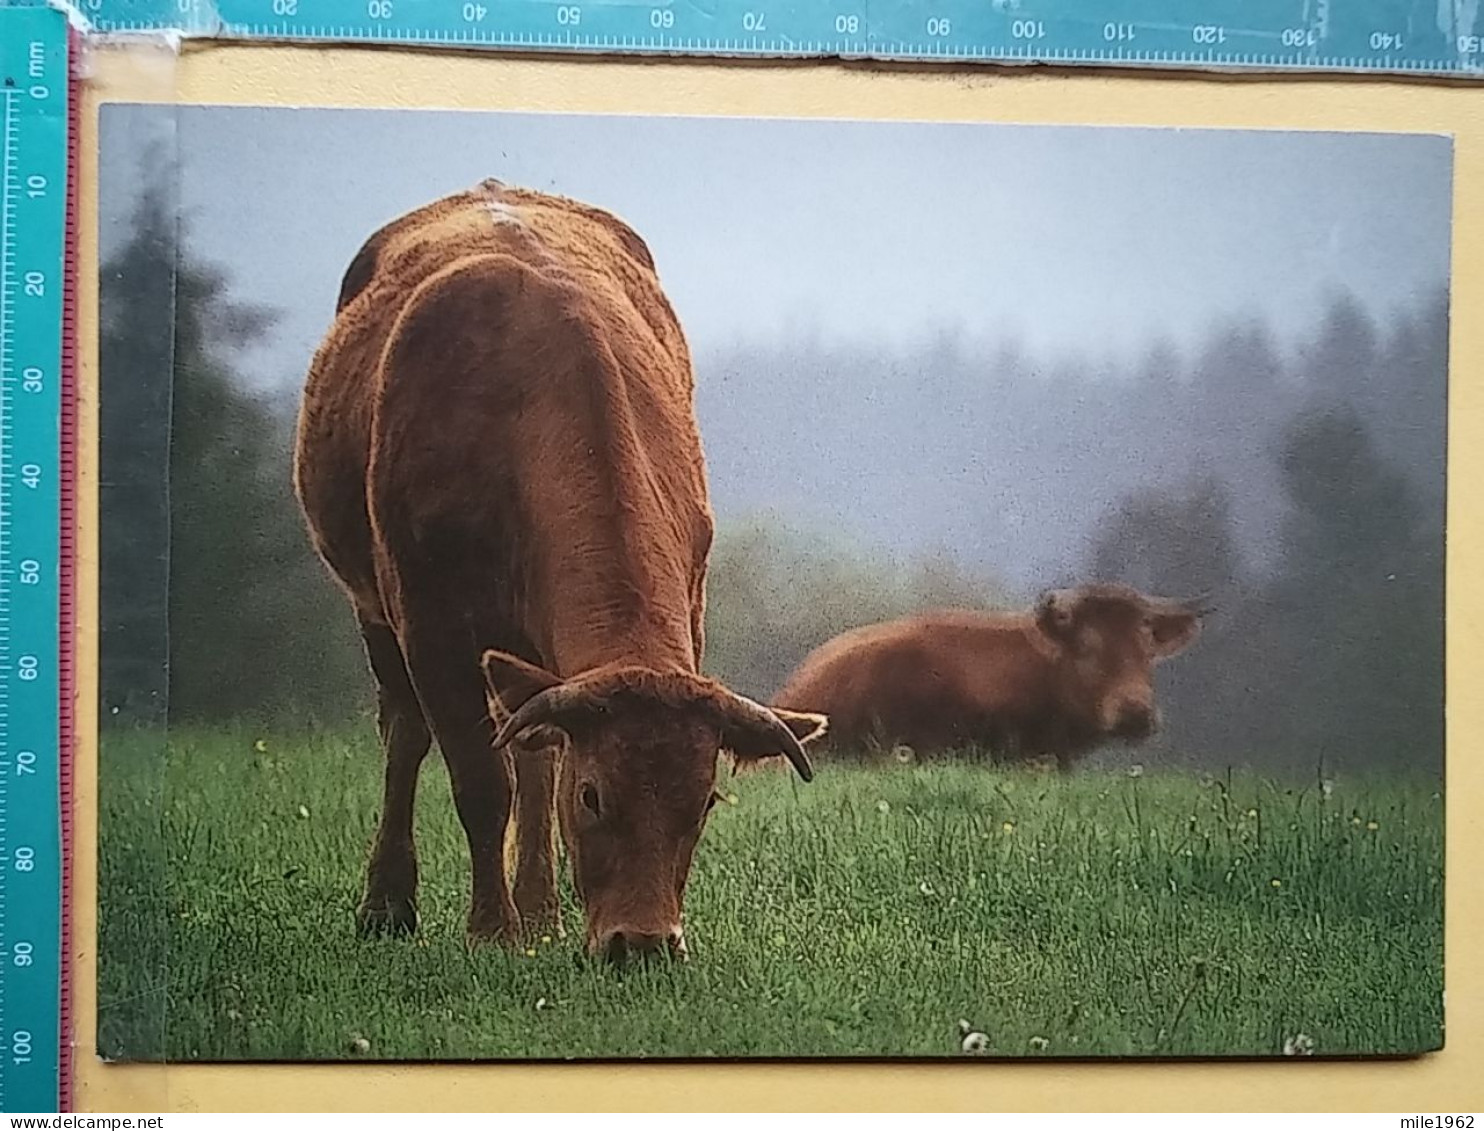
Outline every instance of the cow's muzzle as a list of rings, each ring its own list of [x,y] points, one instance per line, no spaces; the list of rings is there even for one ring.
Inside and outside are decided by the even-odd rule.
[[[615,964],[622,964],[633,961],[662,958],[684,961],[687,957],[686,946],[682,930],[678,927],[661,933],[627,929],[616,930],[599,937],[591,948],[594,953]]]

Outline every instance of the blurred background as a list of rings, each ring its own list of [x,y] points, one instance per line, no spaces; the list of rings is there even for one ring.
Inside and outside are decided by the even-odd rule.
[[[1211,591],[1219,608],[1198,646],[1158,672],[1167,729],[1137,760],[1287,773],[1442,768],[1444,518],[1451,146],[1445,137],[129,106],[104,107],[102,155],[102,708],[106,725],[178,721],[339,726],[368,714],[372,692],[349,609],[310,548],[290,486],[290,437],[306,367],[331,318],[341,275],[365,237],[392,217],[486,177],[574,196],[618,213],[648,241],[696,356],[699,414],[719,526],[709,585],[707,669],[745,693],[766,698],[810,649],[846,628],[929,606],[1018,607],[1049,585],[1116,579],[1165,596]]]

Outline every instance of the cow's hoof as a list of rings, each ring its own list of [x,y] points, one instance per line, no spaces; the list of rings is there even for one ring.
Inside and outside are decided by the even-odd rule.
[[[492,944],[504,946],[515,946],[521,943],[521,927],[519,918],[512,905],[506,913],[492,912],[481,909],[472,912],[467,925],[466,938],[471,948]]]
[[[560,906],[554,899],[548,903],[542,903],[535,906],[523,905],[517,897],[522,935],[527,941],[545,938],[561,938],[564,934],[561,922]]]
[[[407,899],[382,898],[363,902],[357,911],[356,918],[358,935],[363,938],[391,936],[411,936],[417,931],[418,917],[414,903]]]
[[[545,917],[534,919],[522,918],[520,936],[522,941],[527,944],[548,944],[556,940],[565,939],[565,932],[559,917]]]
[[[514,949],[526,945],[519,928],[514,926],[502,928],[476,927],[471,924],[466,931],[466,944],[471,951],[492,946]]]

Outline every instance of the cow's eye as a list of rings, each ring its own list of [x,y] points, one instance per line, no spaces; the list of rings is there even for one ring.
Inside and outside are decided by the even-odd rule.
[[[590,783],[584,783],[580,790],[580,799],[584,807],[594,816],[601,816],[601,807],[598,793],[595,787]]]

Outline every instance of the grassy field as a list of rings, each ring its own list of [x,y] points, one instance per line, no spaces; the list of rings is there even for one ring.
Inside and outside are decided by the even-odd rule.
[[[772,772],[731,779],[699,849],[686,909],[692,962],[615,972],[579,958],[575,939],[553,939],[525,952],[465,951],[466,849],[436,757],[424,767],[418,815],[424,929],[415,940],[357,941],[352,918],[379,796],[379,757],[371,731],[294,738],[233,731],[108,734],[103,745],[99,1052],[111,1058],[230,1059],[961,1055],[961,1020],[981,1034],[991,1056],[1281,1055],[1285,1040],[1305,1033],[1318,1054],[1421,1051],[1441,1044],[1442,804],[1433,782],[1339,780],[1332,791],[1168,773],[1086,772],[1068,779],[963,766],[822,769],[811,786]]]

